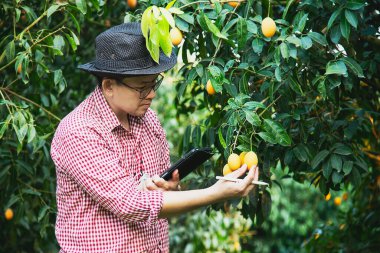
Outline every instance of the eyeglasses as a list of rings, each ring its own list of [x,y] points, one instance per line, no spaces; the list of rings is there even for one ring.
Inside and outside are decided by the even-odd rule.
[[[139,89],[131,86],[125,83],[121,80],[120,79],[116,79],[116,81],[120,83],[129,88],[139,92],[140,94],[140,99],[144,99],[145,98],[149,95],[152,90],[157,91],[157,90],[161,84],[164,78],[164,76],[160,74],[159,74],[157,78],[153,81],[156,83],[152,86]]]

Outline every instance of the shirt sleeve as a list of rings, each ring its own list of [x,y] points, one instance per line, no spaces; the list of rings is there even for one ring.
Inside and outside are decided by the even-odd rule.
[[[85,134],[77,134],[73,133],[67,134],[61,138],[61,142],[59,146],[61,150],[56,150],[55,162],[60,166],[64,173],[68,174],[73,180],[99,204],[116,215],[121,219],[129,223],[145,221],[152,224],[156,222],[163,203],[163,193],[160,191],[141,191],[137,189],[137,184],[132,176],[128,176],[124,168],[119,165],[119,158],[117,154],[108,148],[106,143],[102,137],[92,129],[86,129]]]

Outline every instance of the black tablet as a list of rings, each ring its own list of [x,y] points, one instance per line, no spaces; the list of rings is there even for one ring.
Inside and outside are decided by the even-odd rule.
[[[161,173],[160,177],[166,180],[170,180],[172,178],[172,174],[177,168],[179,171],[179,175],[181,180],[182,179],[195,169],[202,164],[207,160],[213,155],[212,150],[212,149],[207,147],[205,148],[195,148],[191,150],[191,151],[187,153],[167,170],[162,174]]]

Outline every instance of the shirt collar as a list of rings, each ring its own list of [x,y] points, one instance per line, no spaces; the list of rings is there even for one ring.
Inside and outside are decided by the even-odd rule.
[[[94,94],[93,94],[96,106],[101,117],[108,130],[111,131],[116,128],[116,127],[121,126],[120,122],[115,114],[107,102],[100,88],[98,87],[94,90]]]

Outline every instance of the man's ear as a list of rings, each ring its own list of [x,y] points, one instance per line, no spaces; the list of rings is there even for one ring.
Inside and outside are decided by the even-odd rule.
[[[114,80],[113,80],[109,78],[103,78],[102,83],[102,87],[103,91],[107,96],[111,96],[112,97],[114,90],[114,82],[115,84]]]

